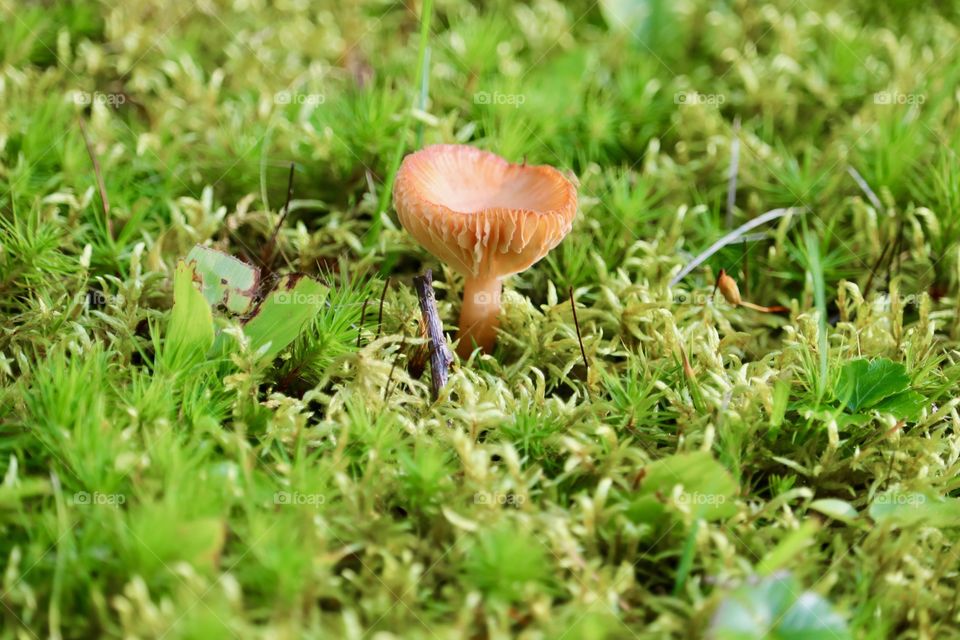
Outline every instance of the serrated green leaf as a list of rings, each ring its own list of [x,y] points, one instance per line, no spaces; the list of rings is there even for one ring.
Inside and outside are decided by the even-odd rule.
[[[873,407],[875,410],[894,415],[897,419],[912,421],[917,420],[928,403],[927,399],[920,393],[913,391],[905,391],[884,399]]]
[[[864,359],[853,360],[843,367],[836,389],[836,396],[851,411],[870,408],[886,398],[906,390],[909,385],[910,380],[903,365],[884,358],[878,358],[871,361]]]
[[[229,311],[238,314],[243,314],[250,310],[259,282],[259,269],[223,252],[196,244],[187,256],[186,261],[195,263],[195,268],[201,279],[203,295],[211,305],[223,304]]]
[[[870,422],[873,418],[870,414],[864,413],[845,413],[834,416],[838,427],[838,428],[843,429],[849,426],[862,426]]]
[[[303,276],[284,276],[278,285],[261,303],[244,327],[244,332],[249,337],[253,350],[263,352],[263,357],[271,359],[293,342],[307,323],[315,317],[322,307],[328,291],[327,287],[311,278]]]

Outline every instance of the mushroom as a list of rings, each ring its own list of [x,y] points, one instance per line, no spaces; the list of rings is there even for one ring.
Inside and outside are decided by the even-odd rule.
[[[458,352],[463,359],[469,356],[476,344],[489,354],[495,341],[503,279],[507,276],[523,271],[542,258],[570,231],[577,207],[576,187],[554,167],[511,163],[499,156],[470,146],[441,144],[429,146],[406,156],[397,174],[394,189],[394,205],[402,225],[424,248],[465,277],[463,300],[459,323]]]

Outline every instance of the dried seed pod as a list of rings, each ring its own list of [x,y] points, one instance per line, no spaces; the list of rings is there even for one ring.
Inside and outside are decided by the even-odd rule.
[[[742,302],[738,286],[734,279],[721,269],[717,282],[717,286],[728,303],[734,306],[739,306]]]

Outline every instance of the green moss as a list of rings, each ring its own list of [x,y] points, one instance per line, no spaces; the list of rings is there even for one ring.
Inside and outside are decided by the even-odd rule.
[[[749,2],[437,2],[422,49],[417,11],[391,2],[198,4],[174,9],[159,0],[0,5],[0,597],[5,632],[40,637],[476,637],[686,638],[728,631],[743,611],[789,613],[789,630],[810,629],[791,604],[802,594],[843,638],[957,636],[956,530],[960,305],[956,83],[959,4],[868,3],[861,0]],[[422,142],[461,142],[576,174],[581,207],[569,237],[542,261],[507,281],[496,353],[453,365],[447,388],[434,400],[412,276],[432,267],[441,320],[454,333],[463,280],[416,245],[386,204],[396,149],[411,149]],[[328,288],[321,310],[272,360],[253,354],[241,317],[213,310],[214,348],[204,307],[173,307],[176,264],[199,242],[259,266],[268,287],[290,273],[308,273]],[[670,277],[734,226],[777,206],[804,210],[714,254],[674,287]],[[721,268],[737,280],[744,300],[788,310],[772,315],[732,306],[712,290]],[[79,125],[84,120],[112,207],[108,225]],[[260,264],[284,206],[291,162],[295,191],[268,265]],[[883,370],[897,374],[879,396],[850,377]],[[737,191],[727,210],[728,173],[735,136],[739,141]],[[579,337],[568,296],[574,289]]]

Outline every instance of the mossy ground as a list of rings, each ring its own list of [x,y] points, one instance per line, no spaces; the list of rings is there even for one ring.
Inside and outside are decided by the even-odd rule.
[[[2,637],[697,638],[709,632],[717,606],[739,587],[788,571],[797,588],[821,595],[857,638],[940,638],[960,635],[957,541],[960,228],[959,4],[830,0],[636,2],[653,13],[634,18],[616,2],[437,2],[423,41],[419,7],[397,2],[31,2],[0,0],[0,548]],[[581,209],[570,236],[544,260],[507,283],[501,340],[495,355],[457,363],[438,401],[410,363],[422,358],[413,275],[433,267],[444,323],[455,326],[462,283],[399,228],[387,203],[396,154],[422,143],[462,142],[571,171],[580,182]],[[170,317],[173,266],[198,242],[256,262],[280,217],[290,162],[295,163],[294,202],[278,236],[275,272],[306,272],[330,284],[329,306],[276,362],[262,362],[245,348],[236,320],[220,319],[233,351],[177,370],[159,361]],[[905,420],[878,408],[851,417],[838,390],[844,366],[858,357],[901,363],[923,408]],[[670,276],[733,227],[777,206],[799,211],[720,252],[672,288]],[[711,291],[721,267],[738,280],[745,300],[790,309],[779,316],[733,307]],[[79,125],[82,119],[100,164],[112,211],[105,218]],[[740,140],[735,206],[727,219],[728,178],[734,141]],[[572,287],[589,368],[584,366],[567,293]],[[417,69],[429,69],[422,102]]]

